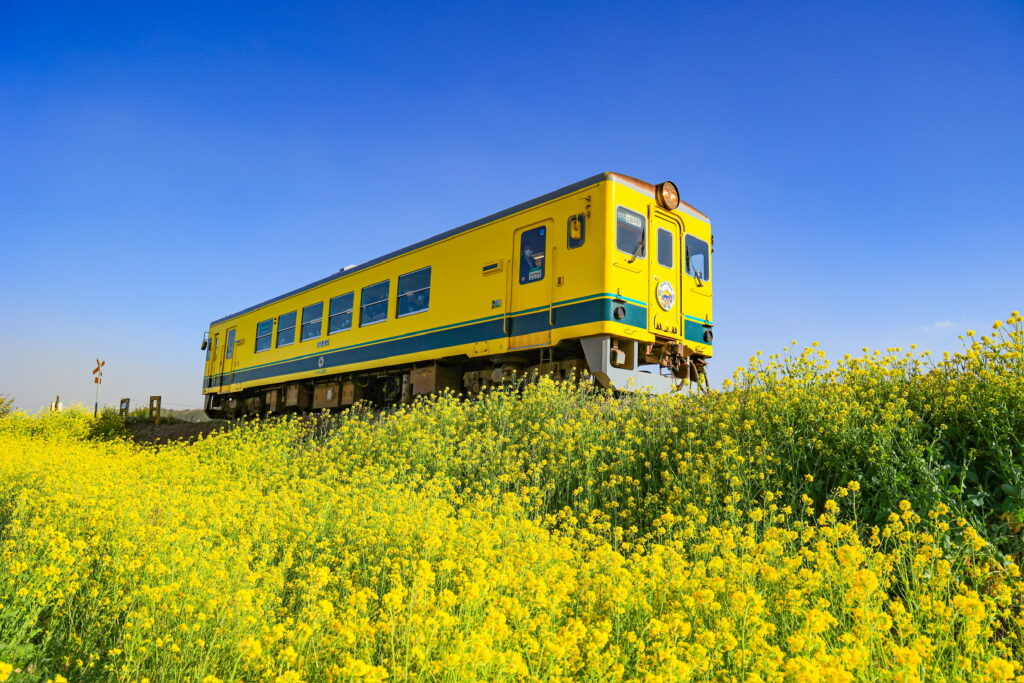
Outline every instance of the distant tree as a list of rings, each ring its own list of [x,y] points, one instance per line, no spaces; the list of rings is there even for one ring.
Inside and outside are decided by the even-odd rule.
[[[13,399],[5,395],[0,394],[0,417],[6,416],[12,411],[13,407]]]

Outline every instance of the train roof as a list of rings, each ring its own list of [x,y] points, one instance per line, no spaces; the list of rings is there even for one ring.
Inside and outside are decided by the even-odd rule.
[[[397,257],[404,254],[441,241],[453,236],[550,201],[603,181],[612,181],[629,186],[651,197],[655,197],[655,186],[649,183],[627,175],[611,172],[604,172],[474,221],[438,234],[403,248],[354,266],[348,267],[318,280],[211,322],[211,326],[219,324],[279,301]],[[677,210],[706,221],[708,216],[681,200]]]

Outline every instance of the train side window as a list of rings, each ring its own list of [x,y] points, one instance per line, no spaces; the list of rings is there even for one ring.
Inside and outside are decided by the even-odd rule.
[[[398,277],[397,317],[414,314],[428,310],[429,306],[431,271],[430,266]]]
[[[577,248],[583,245],[585,241],[586,219],[585,214],[577,214],[579,215],[570,216],[567,222],[567,248],[572,249]]]
[[[323,301],[304,307],[302,313],[302,324],[300,336],[300,340],[303,341],[320,337],[322,332],[323,307]]]
[[[351,329],[352,325],[354,298],[354,292],[350,292],[345,294],[335,297],[330,300],[328,327],[328,334],[334,334],[334,333]]]
[[[257,327],[255,343],[255,352],[259,352],[269,350],[272,344],[273,323],[274,319],[269,319],[258,323]]]
[[[297,318],[296,310],[282,315],[278,317],[277,347],[287,346],[295,342],[295,330]]]
[[[617,219],[616,246],[619,251],[629,254],[638,258],[646,258],[646,250],[645,238],[646,230],[646,217],[619,205],[616,215]]]
[[[522,232],[521,240],[519,282],[525,284],[542,280],[545,274],[546,228],[542,226]]]
[[[364,326],[381,322],[387,320],[390,284],[389,280],[362,288],[361,301],[360,326]]]
[[[673,236],[671,232],[659,227],[658,232],[657,248],[658,246],[657,256],[658,264],[670,269],[673,265],[674,260],[673,247]]]
[[[710,275],[709,250],[708,243],[692,235],[687,235],[685,243],[686,252],[685,256],[687,273],[691,276],[703,281],[710,281]]]
[[[225,355],[226,359],[233,359],[236,331],[234,327],[228,331],[226,338],[226,342]]]

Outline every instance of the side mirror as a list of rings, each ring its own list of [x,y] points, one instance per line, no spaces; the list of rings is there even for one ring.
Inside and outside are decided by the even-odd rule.
[[[567,234],[568,232],[567,247],[573,249],[582,246],[585,240],[585,225],[586,217],[583,213],[570,216],[567,222]]]
[[[203,339],[200,349],[201,350],[205,351],[207,349],[208,345],[208,341],[207,339]]]
[[[581,240],[583,234],[581,222],[578,216],[572,216],[569,220],[569,224],[570,238],[575,241]]]

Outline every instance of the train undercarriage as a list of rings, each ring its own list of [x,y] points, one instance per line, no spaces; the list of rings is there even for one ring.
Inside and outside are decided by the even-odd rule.
[[[411,402],[418,396],[446,391],[474,395],[485,389],[545,375],[555,379],[592,382],[599,386],[626,391],[674,392],[693,384],[707,389],[706,358],[676,340],[661,338],[649,343],[600,335],[537,349],[522,349],[499,355],[475,358],[460,356],[419,363],[323,376],[250,388],[231,393],[212,393],[205,396],[205,413],[213,419],[343,409],[360,402],[383,406]]]

